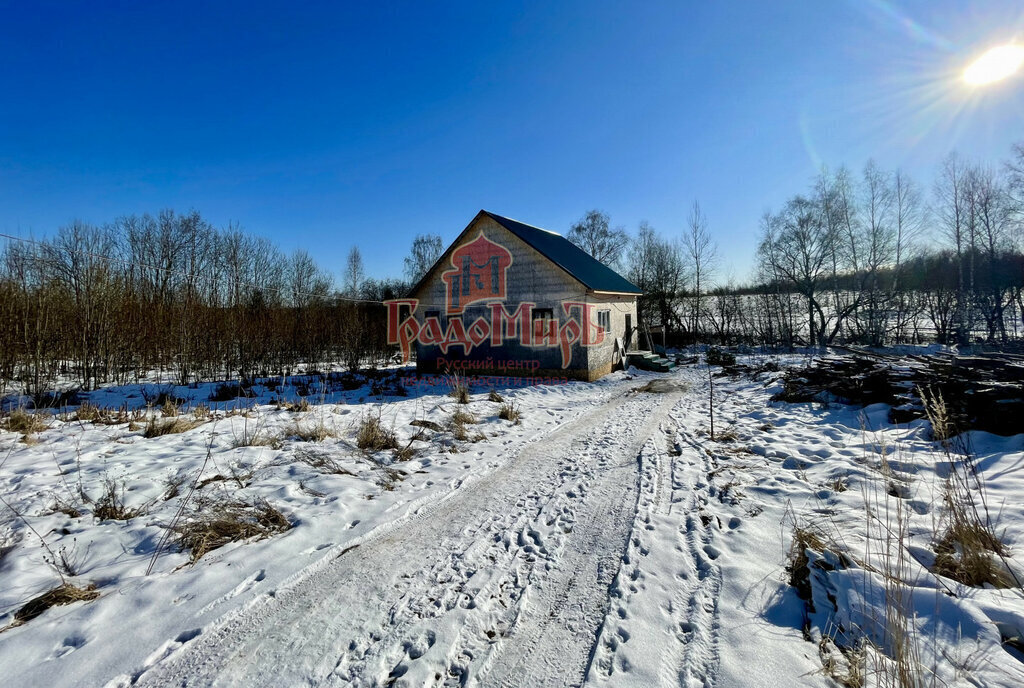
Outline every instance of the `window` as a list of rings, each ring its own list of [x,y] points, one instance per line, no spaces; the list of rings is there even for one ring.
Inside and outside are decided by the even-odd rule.
[[[602,310],[598,312],[598,326],[606,333],[611,332],[611,325],[610,310]]]
[[[544,342],[545,337],[551,338],[551,331],[554,325],[554,316],[553,309],[549,308],[542,308],[538,309],[533,309],[532,314],[534,342]]]

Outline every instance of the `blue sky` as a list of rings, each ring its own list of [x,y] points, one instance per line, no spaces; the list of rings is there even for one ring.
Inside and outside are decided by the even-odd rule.
[[[430,231],[450,242],[481,207],[563,233],[586,210],[597,206],[631,231],[644,219],[669,236],[681,232],[689,206],[699,199],[725,260],[739,280],[748,277],[760,215],[804,188],[821,164],[861,166],[870,156],[887,168],[899,166],[929,185],[935,166],[950,150],[998,164],[1013,142],[1024,139],[1024,77],[973,93],[956,79],[968,59],[992,45],[1024,39],[1024,5],[1016,1],[778,1],[744,2],[192,3],[0,3],[0,231],[44,237],[74,218],[102,224],[122,214],[196,208],[218,226],[232,221],[289,249],[306,248],[325,267],[338,272],[351,245],[358,245],[373,276],[398,276],[412,236]]]

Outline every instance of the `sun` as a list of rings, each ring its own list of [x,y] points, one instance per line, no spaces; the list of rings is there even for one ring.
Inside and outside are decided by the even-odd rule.
[[[993,83],[1007,78],[1019,71],[1024,63],[1024,45],[1009,44],[990,49],[970,64],[963,73],[963,78],[966,83],[977,86]]]

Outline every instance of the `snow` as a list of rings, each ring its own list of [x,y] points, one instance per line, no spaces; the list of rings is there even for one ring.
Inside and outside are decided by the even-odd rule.
[[[822,658],[842,664],[861,636],[885,647],[886,599],[895,593],[877,537],[881,522],[898,512],[906,520],[908,553],[898,564],[920,658],[947,685],[1019,685],[1024,679],[1020,655],[1002,639],[1024,631],[1024,600],[1017,589],[970,588],[928,570],[943,513],[942,486],[951,461],[920,421],[897,427],[887,423],[888,407],[771,403],[779,373],[715,381],[715,442],[709,436],[707,369],[700,365],[657,376],[632,370],[594,382],[497,390],[524,410],[520,425],[501,420],[484,387],[475,387],[468,408],[481,422],[466,429],[487,436],[473,443],[428,429],[416,440],[414,418],[445,426],[458,405],[439,387],[411,387],[409,397],[374,396],[369,387],[323,391],[309,411],[291,412],[269,404],[276,397],[296,398],[286,384],[241,403],[217,403],[212,418],[183,433],[145,438],[144,422],[103,425],[56,417],[27,444],[18,433],[0,432],[0,490],[21,517],[6,509],[0,528],[0,627],[28,600],[60,583],[48,552],[66,556],[76,570],[70,582],[97,584],[100,599],[48,609],[39,617],[0,633],[0,661],[8,686],[225,685],[431,685],[750,686],[831,685]],[[159,543],[189,490],[165,500],[168,478],[195,476],[212,480],[196,492],[210,499],[263,497],[290,520],[292,529],[265,539],[231,543],[191,563],[189,553],[167,548],[147,575]],[[1015,574],[1024,580],[1024,566],[1015,558],[1024,540],[1024,435],[1001,437],[975,432],[968,435]],[[844,552],[808,550],[813,612],[790,584],[786,569],[795,525],[822,529]],[[385,451],[367,454],[355,446],[356,427],[367,414],[377,415],[417,452],[406,462]],[[125,504],[145,511],[131,520],[95,521],[81,493],[97,498],[109,479],[124,485]],[[89,399],[96,405],[142,407],[155,390],[134,385],[98,390]],[[206,401],[214,386],[162,389],[196,404]],[[318,443],[299,440],[294,427],[324,426],[333,435]],[[265,446],[238,446],[255,433],[281,439]],[[673,382],[651,393],[636,390],[659,378]],[[57,501],[83,511],[79,518],[52,509]],[[879,652],[870,651],[867,670],[886,666]],[[312,465],[325,456],[337,473]]]

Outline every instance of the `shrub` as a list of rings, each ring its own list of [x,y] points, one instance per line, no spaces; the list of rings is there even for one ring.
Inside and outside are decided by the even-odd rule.
[[[736,356],[729,352],[724,351],[716,347],[709,347],[706,354],[706,361],[708,365],[731,366],[736,365]]]
[[[253,396],[251,386],[242,385],[237,382],[224,382],[217,385],[212,393],[208,397],[210,401],[219,402],[224,402],[233,400],[240,397],[249,397]]]

